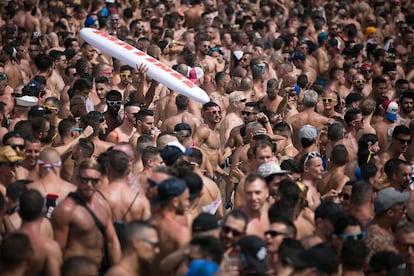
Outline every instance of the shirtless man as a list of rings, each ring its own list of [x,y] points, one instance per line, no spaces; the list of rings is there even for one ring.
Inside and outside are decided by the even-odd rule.
[[[16,49],[9,46],[7,48],[3,48],[3,49],[0,53],[1,58],[4,65],[5,71],[8,77],[8,85],[13,89],[17,86],[21,84],[23,84],[23,77],[19,67],[15,60],[13,60],[12,56],[12,52]]]
[[[151,218],[150,222],[156,226],[157,226],[160,240],[160,253],[151,269],[151,275],[161,275],[161,273],[158,265],[162,259],[190,241],[191,233],[189,226],[183,221],[183,217],[178,215],[183,215],[190,205],[189,196],[189,190],[183,180],[176,178],[171,178],[161,182],[158,186],[158,201],[160,205],[160,209],[159,213]]]
[[[109,79],[104,76],[100,76],[102,77],[95,78],[95,88],[97,99],[99,100],[94,106],[94,110],[98,111],[102,113],[106,111],[108,107],[107,105],[106,98],[107,93],[110,91],[110,86]]]
[[[316,81],[317,73],[307,62],[306,64],[306,55],[304,54],[300,51],[294,51],[289,59],[295,66],[296,68],[300,70],[300,74],[304,74],[308,77],[309,83],[313,83]]]
[[[28,178],[35,181],[39,179],[39,170],[37,162],[41,149],[41,141],[33,137],[28,137],[24,139],[24,148],[25,158],[22,162],[22,166],[29,172]]]
[[[346,165],[349,161],[347,149],[344,145],[336,145],[332,150],[330,161],[327,172],[318,186],[318,190],[322,196],[323,195],[327,194],[329,191],[334,190],[339,194],[342,190],[346,182],[350,180],[348,176],[345,175],[345,171]]]
[[[111,150],[107,152],[108,156],[107,174],[109,185],[105,187],[101,190],[105,198],[108,202],[112,210],[114,223],[119,223],[128,222],[134,220],[146,220],[151,216],[149,202],[145,196],[139,191],[132,190],[127,184],[127,179],[130,167],[129,162],[129,157],[123,152],[119,150]]]
[[[38,3],[34,0],[24,1],[24,25],[20,27],[22,27],[26,30],[28,34],[33,34],[31,33],[36,32],[40,33],[41,31],[40,21],[38,17],[32,15],[33,9],[36,9],[36,3]]]
[[[73,256],[85,256],[91,258],[97,266],[100,266],[103,259],[104,249],[108,255],[110,265],[113,265],[119,261],[121,256],[119,241],[112,222],[112,213],[109,205],[105,199],[99,194],[95,192],[95,188],[99,181],[102,175],[102,167],[93,159],[85,159],[79,165],[77,179],[77,190],[74,197],[70,196],[60,203],[53,213],[52,222],[55,240],[59,243],[63,253],[63,258],[67,259]],[[85,207],[80,204],[81,202],[90,208],[100,222],[102,230],[98,227],[91,214]]]
[[[327,51],[330,58],[329,65],[329,69],[336,68],[343,68],[344,59],[341,55],[342,49],[343,48],[339,39],[333,38],[328,40],[327,45]]]
[[[323,115],[329,118],[334,117],[332,116],[342,117],[342,114],[339,113],[335,111],[335,108],[338,104],[337,95],[335,92],[327,90],[327,91],[324,92],[322,97],[323,109],[322,115]]]
[[[318,35],[317,41],[318,40],[319,47],[317,49],[314,53],[317,60],[318,65],[317,70],[317,75],[327,80],[328,79],[329,61],[329,57],[327,51],[327,46],[328,48],[327,42],[328,34],[323,32]]]
[[[247,175],[243,186],[244,194],[245,199],[246,203],[238,208],[245,212],[249,218],[249,222],[247,226],[246,233],[248,235],[255,235],[260,237],[264,239],[265,237],[264,233],[268,230],[269,226],[268,213],[268,207],[267,199],[269,196],[269,191],[265,180],[260,175],[251,173]]]
[[[279,106],[279,105],[283,99],[284,98],[280,96],[278,92],[279,90],[279,83],[276,79],[272,78],[267,81],[267,85],[266,94],[262,100],[268,112],[276,112]]]
[[[124,117],[122,122],[120,126],[111,131],[106,137],[106,141],[116,144],[120,142],[128,142],[132,135],[136,132],[135,123],[135,114],[140,110],[139,103],[129,101],[124,106]]]
[[[145,109],[141,109],[138,113],[135,113],[135,120],[136,131],[131,137],[129,141],[133,148],[136,148],[137,144],[137,140],[142,134],[153,135],[153,131],[155,127],[154,124],[154,113],[150,110]]]
[[[410,133],[409,128],[403,125],[397,125],[399,126],[395,126],[392,132],[392,136],[390,144],[382,154],[380,154],[380,159],[384,165],[386,161],[392,158],[397,158],[402,160],[406,160],[404,154],[406,154],[408,148],[411,143],[412,139]]]
[[[222,119],[220,107],[215,103],[209,102],[203,105],[203,116],[206,123],[202,125],[194,132],[194,142],[195,146],[199,147],[206,153],[214,171],[217,172],[218,170],[218,166],[224,162],[224,158],[220,150],[220,141],[219,125]]]
[[[234,90],[232,80],[229,74],[225,72],[220,72],[216,73],[215,78],[216,87],[215,91],[210,93],[209,95],[212,102],[214,102],[220,106],[222,111],[224,111],[224,113],[227,113],[227,109],[229,104],[229,98],[228,94],[229,94]]]
[[[159,242],[157,230],[154,226],[146,222],[134,221],[126,225],[125,232],[124,242],[122,245],[122,256],[120,262],[109,270],[106,274],[108,276],[115,276],[122,275],[129,276],[144,275],[149,272],[144,270],[145,266],[152,263],[159,252]]]
[[[68,64],[68,61],[66,57],[64,52],[62,51],[53,50],[48,54],[53,58],[54,64],[54,66],[52,74],[48,81],[49,87],[53,88],[53,90],[59,99],[65,86],[65,81],[64,83],[63,77],[65,70]]]
[[[399,108],[397,103],[389,100],[385,100],[380,106],[380,116],[375,116],[375,122],[371,123],[372,127],[376,130],[376,134],[378,138],[380,147],[382,152],[386,150],[389,145],[389,142],[392,130],[395,126],[400,125],[398,118],[398,112]]]
[[[292,126],[294,134],[294,138],[293,141],[296,148],[301,148],[298,138],[299,129],[304,125],[309,124],[320,130],[329,122],[329,118],[326,117],[314,111],[314,109],[318,101],[318,95],[316,91],[312,90],[309,90],[302,92],[304,95],[303,102],[304,106],[304,110],[293,116],[286,122]]]
[[[152,146],[148,146],[142,150],[142,154],[141,157],[143,166],[143,170],[139,175],[140,184],[141,183],[147,183],[147,179],[153,174],[155,168],[159,166],[164,165],[164,161],[160,155],[160,150],[156,147]]]
[[[345,99],[349,92],[349,89],[345,86],[346,80],[344,72],[345,71],[341,68],[334,67],[329,70],[329,79],[327,89],[332,91],[338,93],[341,98],[341,99]]]
[[[110,147],[114,144],[109,142],[104,141],[99,138],[101,135],[105,134],[107,126],[106,120],[102,113],[95,111],[90,111],[88,115],[81,118],[80,126],[84,129],[88,126],[91,126],[93,129],[93,134],[87,138],[93,142],[95,148],[93,156],[96,157],[100,155],[101,153],[106,151]]]
[[[195,42],[196,48],[196,53],[198,58],[199,66],[203,69],[204,73],[204,80],[201,86],[206,92],[214,92],[215,88],[214,82],[215,74],[224,70],[224,64],[219,64],[217,59],[212,57],[208,55],[208,53],[211,47],[211,43],[209,37],[204,33],[199,33],[196,38]]]
[[[346,132],[344,136],[344,138],[347,142],[346,144],[349,155],[352,159],[357,154],[358,150],[358,143],[357,134],[363,127],[364,119],[359,109],[354,109],[350,108],[352,109],[347,110],[344,116],[344,120],[346,124]]]
[[[47,217],[51,218],[50,217],[51,213],[56,206],[57,206],[59,201],[65,199],[68,194],[76,190],[76,186],[68,182],[63,180],[60,176],[61,166],[62,165],[60,155],[55,149],[51,148],[44,148],[40,153],[37,161],[39,168],[39,179],[29,184],[27,188],[37,190],[45,197],[51,202],[46,204],[48,209]]]
[[[200,119],[192,114],[188,111],[189,105],[189,100],[186,96],[182,95],[178,95],[175,100],[175,103],[177,107],[177,114],[173,116],[166,118],[163,122],[161,126],[161,131],[173,131],[175,126],[176,125],[180,123],[186,123],[190,125],[192,129],[192,133],[193,132],[201,125],[201,123]]]
[[[168,118],[173,116],[177,114],[178,110],[176,104],[175,104],[178,93],[174,91],[170,90],[168,90],[167,95],[159,99],[156,105],[155,111],[154,114],[154,120],[155,126],[161,126],[161,123],[167,119]]]
[[[400,110],[399,114],[400,120],[400,122],[408,127],[411,119],[414,118],[414,90],[410,90],[401,94],[399,101]]]
[[[12,111],[14,107],[14,99],[12,95],[13,91],[13,90],[8,84],[8,78],[4,71],[4,66],[3,68],[0,64],[0,102],[2,102],[6,105],[4,114],[8,117],[12,114]]]
[[[321,202],[321,196],[317,188],[317,182],[323,178],[323,174],[324,170],[321,155],[317,152],[310,152],[301,157],[300,165],[303,169],[302,178],[302,183],[308,187],[307,199],[308,203],[308,207],[314,211]]]
[[[230,136],[230,134],[233,128],[240,126],[244,124],[242,113],[245,107],[246,97],[242,91],[235,91],[230,94],[229,99],[230,103],[228,108],[227,113],[222,122],[220,127],[221,151],[224,151],[224,147]]]
[[[122,94],[122,99],[124,103],[126,102],[127,98],[125,98],[129,95],[129,91],[133,90],[132,80],[132,76],[133,68],[127,65],[124,65],[120,67],[120,83],[119,83],[111,88],[118,91]]]
[[[20,198],[19,209],[19,214],[22,219],[21,227],[16,231],[26,234],[29,238],[32,246],[33,252],[31,259],[30,269],[26,271],[26,275],[60,275],[60,266],[62,262],[62,253],[59,245],[57,242],[41,233],[42,220],[44,219],[44,198],[37,190],[29,190],[24,192]]]

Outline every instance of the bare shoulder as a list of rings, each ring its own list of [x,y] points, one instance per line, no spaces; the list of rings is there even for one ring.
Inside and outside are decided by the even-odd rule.
[[[123,276],[125,275],[125,271],[120,265],[116,265],[112,267],[111,268],[105,275],[110,276]]]

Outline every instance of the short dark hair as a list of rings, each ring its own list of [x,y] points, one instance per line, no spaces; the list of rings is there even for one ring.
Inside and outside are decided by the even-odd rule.
[[[201,257],[204,259],[210,259],[216,263],[216,264],[220,264],[221,263],[224,252],[224,251],[223,247],[221,243],[216,237],[210,236],[202,236],[201,237],[197,237],[193,238],[190,242],[190,245],[194,246],[198,246],[200,251]]]
[[[24,192],[21,196],[19,202],[19,213],[23,221],[29,222],[34,221],[41,217],[44,209],[44,199],[42,195],[41,195],[39,191],[32,189]]]

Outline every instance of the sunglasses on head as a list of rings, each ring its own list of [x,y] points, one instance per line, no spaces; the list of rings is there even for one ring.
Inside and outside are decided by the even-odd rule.
[[[242,235],[243,233],[232,228],[227,226],[222,226],[222,229],[224,233],[229,234],[231,232],[233,236],[233,237],[237,237]]]
[[[83,128],[75,127],[77,128],[72,128],[72,131],[77,131],[81,133],[83,132]]]
[[[357,234],[340,234],[339,236],[344,240],[362,240],[365,236],[366,233],[363,231]]]
[[[309,160],[316,157],[320,157],[321,156],[319,152],[309,152],[306,156],[306,157],[304,161],[304,167],[308,162]]]
[[[354,80],[353,82],[357,84],[365,84],[366,82],[366,80],[362,79],[358,80]]]
[[[327,103],[331,103],[337,100],[333,98],[329,98],[323,97],[322,100],[324,103],[329,102]]]
[[[80,177],[80,180],[81,184],[88,184],[90,182],[93,184],[91,185],[96,185],[99,181],[101,179],[97,178],[92,178],[84,177]]]
[[[220,110],[205,110],[206,113],[210,113],[214,115],[221,115],[222,111]]]
[[[287,236],[288,234],[289,233],[285,233],[273,230],[269,230],[264,233],[266,237],[267,236],[271,236],[272,238],[276,238],[275,237],[280,235]]]
[[[107,100],[107,104],[110,106],[116,106],[114,105],[118,106],[121,106],[122,102],[123,101],[113,101]]]

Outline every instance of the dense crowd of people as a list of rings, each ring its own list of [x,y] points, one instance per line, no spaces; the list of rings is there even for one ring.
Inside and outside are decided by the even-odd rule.
[[[406,0],[335,1],[239,0],[143,0],[17,0],[0,2],[0,216],[1,220],[0,275],[109,275],[414,275],[414,196],[413,192],[414,134],[414,4]],[[198,103],[146,75],[147,66],[140,64],[132,67],[84,41],[79,31],[86,27],[113,36],[133,46],[172,68],[206,91],[210,99],[208,103]]]

